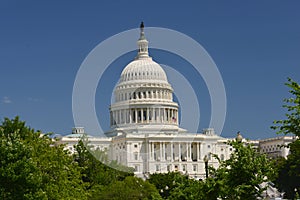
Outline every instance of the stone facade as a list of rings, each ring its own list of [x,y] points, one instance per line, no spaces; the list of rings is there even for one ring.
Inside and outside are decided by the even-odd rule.
[[[280,136],[282,137],[277,137],[260,140],[259,141],[259,149],[261,153],[267,154],[268,157],[273,158],[282,157],[287,158],[287,157],[290,153],[290,151],[287,145],[295,140],[297,138],[290,136]]]

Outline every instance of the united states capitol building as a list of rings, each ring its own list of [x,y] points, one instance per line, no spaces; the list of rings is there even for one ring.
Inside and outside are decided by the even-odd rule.
[[[137,55],[134,60],[127,65],[122,71],[119,82],[114,91],[115,101],[110,107],[110,124],[111,130],[105,133],[107,137],[97,137],[87,136],[90,143],[95,148],[106,150],[110,160],[114,160],[123,165],[134,168],[136,176],[145,178],[150,173],[162,173],[172,171],[178,171],[187,174],[191,177],[197,179],[203,179],[205,176],[205,166],[204,157],[210,166],[218,167],[218,160],[211,155],[217,155],[222,160],[228,159],[233,149],[225,143],[230,139],[218,136],[215,132],[213,128],[207,128],[201,133],[190,133],[179,126],[178,115],[179,105],[173,101],[173,89],[168,81],[167,76],[162,67],[149,56],[148,47],[148,42],[145,36],[143,23],[141,24],[140,31],[140,36],[137,42],[138,46]],[[60,141],[67,144],[66,146],[70,151],[74,151],[73,147],[84,133],[84,127],[77,127],[72,130],[72,134],[62,137]],[[263,151],[271,149],[267,147],[269,142],[275,145],[282,140],[291,141],[285,138],[280,139],[274,140],[265,140]],[[259,141],[254,143],[259,147]],[[289,153],[284,150],[287,155]]]

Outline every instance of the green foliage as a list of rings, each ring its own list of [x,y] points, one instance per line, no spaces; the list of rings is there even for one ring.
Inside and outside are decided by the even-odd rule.
[[[72,155],[65,150],[63,145],[59,145],[47,135],[43,135],[25,126],[25,122],[19,121],[18,117],[12,120],[5,119],[0,127],[0,199],[6,199],[10,200],[21,199],[54,199],[110,199],[162,199],[154,185],[148,182],[133,176],[133,169],[120,165],[113,161],[111,162],[107,160],[106,152],[98,150],[93,150],[88,144],[87,138],[82,138],[75,147],[76,153]]]
[[[205,196],[205,195],[202,190],[202,182],[200,182],[194,179],[190,179],[182,177],[184,178],[180,179],[183,181],[181,182],[176,182],[175,187],[170,193],[168,199],[177,200],[185,200],[204,199],[203,197]]]
[[[282,106],[287,109],[287,113],[285,115],[286,119],[282,120],[278,120],[274,121],[275,126],[270,127],[278,131],[277,134],[292,134],[298,137],[295,141],[289,144],[290,150],[290,154],[286,160],[282,160],[278,165],[278,171],[277,176],[275,179],[275,183],[278,188],[283,192],[285,192],[285,196],[288,198],[293,198],[297,195],[296,191],[300,191],[300,139],[299,141],[300,133],[300,85],[294,81],[288,77],[288,81],[286,84],[290,89],[289,93],[293,96],[290,98],[284,99],[285,104]]]
[[[174,191],[176,189],[180,187],[181,189],[184,188],[180,186],[182,186],[186,187],[189,181],[188,176],[184,175],[179,174],[181,173],[175,172],[169,172],[167,173],[159,173],[151,174],[148,180],[147,181],[155,186],[157,189],[162,198],[167,199]],[[172,196],[175,198],[175,196],[177,197],[182,194],[177,194]]]
[[[274,179],[274,182],[276,185],[280,190],[281,191],[285,193],[285,197],[287,198],[291,198],[292,199],[296,197],[297,193],[296,191],[299,191],[300,187],[300,140],[298,139],[289,145],[291,154],[289,155],[287,159],[282,158],[279,162],[277,159],[277,175]]]
[[[300,137],[300,89],[300,85],[294,81],[292,79],[288,78],[288,82],[284,85],[287,85],[290,89],[289,93],[293,95],[291,96],[293,97],[284,99],[285,104],[282,106],[287,109],[287,113],[285,114],[287,118],[283,120],[275,120],[274,122],[275,126],[272,126],[273,129],[278,130],[278,133],[289,134],[293,134],[299,137]]]
[[[163,174],[161,173],[155,174],[151,174],[148,180],[150,183],[154,184],[157,190],[163,199],[178,200],[190,200],[199,199],[206,200],[216,199],[219,195],[219,191],[212,182],[215,179],[210,179],[210,182],[206,181],[207,182],[199,181],[193,179],[189,179],[187,175],[184,175],[177,172],[171,172]]]
[[[158,200],[162,198],[160,196],[154,185],[150,184],[150,183],[139,178],[134,177],[132,176],[128,176],[122,181],[117,181],[105,186],[99,187],[99,190],[96,191],[91,199],[96,200],[108,200],[112,199],[116,200],[133,199],[140,200],[145,199],[149,199]]]
[[[5,199],[87,199],[87,194],[84,189],[83,184],[80,178],[80,170],[77,164],[67,152],[63,150],[63,146],[57,145],[47,136],[33,130],[25,126],[25,122],[19,121],[18,117],[14,118],[16,119],[10,120],[6,117],[0,127],[0,198]]]
[[[209,185],[205,186],[207,194],[212,194],[218,193],[220,198],[232,199],[236,200],[237,199],[256,199],[267,188],[261,188],[260,184],[269,180],[268,176],[269,177],[272,173],[271,163],[268,160],[265,155],[260,154],[254,149],[252,145],[234,141],[230,142],[230,144],[235,149],[228,160],[222,161],[218,169],[211,168],[210,171],[211,177],[204,182]]]
[[[107,158],[106,152],[102,151],[98,149],[92,151],[92,147],[88,143],[87,138],[82,138],[75,147],[76,151],[73,156],[75,160],[81,168],[82,179],[87,185],[87,189],[90,189],[94,187],[98,187],[100,185],[105,185],[110,184],[116,181],[120,181],[124,180],[128,176],[133,176],[133,169],[123,166],[121,166],[115,162],[109,162]],[[116,170],[121,169],[123,170]]]

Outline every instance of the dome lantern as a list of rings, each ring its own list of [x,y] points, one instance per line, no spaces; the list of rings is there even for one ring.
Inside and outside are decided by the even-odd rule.
[[[140,29],[140,37],[138,41],[137,40],[138,48],[138,54],[136,58],[136,59],[147,58],[151,58],[149,57],[148,46],[148,42],[146,38],[145,37],[144,28],[144,24],[145,23],[141,22]]]

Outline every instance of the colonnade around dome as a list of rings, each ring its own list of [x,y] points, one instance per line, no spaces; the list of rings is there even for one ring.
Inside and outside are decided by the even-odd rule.
[[[149,107],[141,108],[142,107],[124,109],[120,109],[113,111],[110,112],[110,125],[112,128],[116,126],[128,125],[137,124],[156,124],[154,123],[163,124],[167,124],[178,125],[178,112],[177,108],[155,107],[151,106],[153,107]]]

